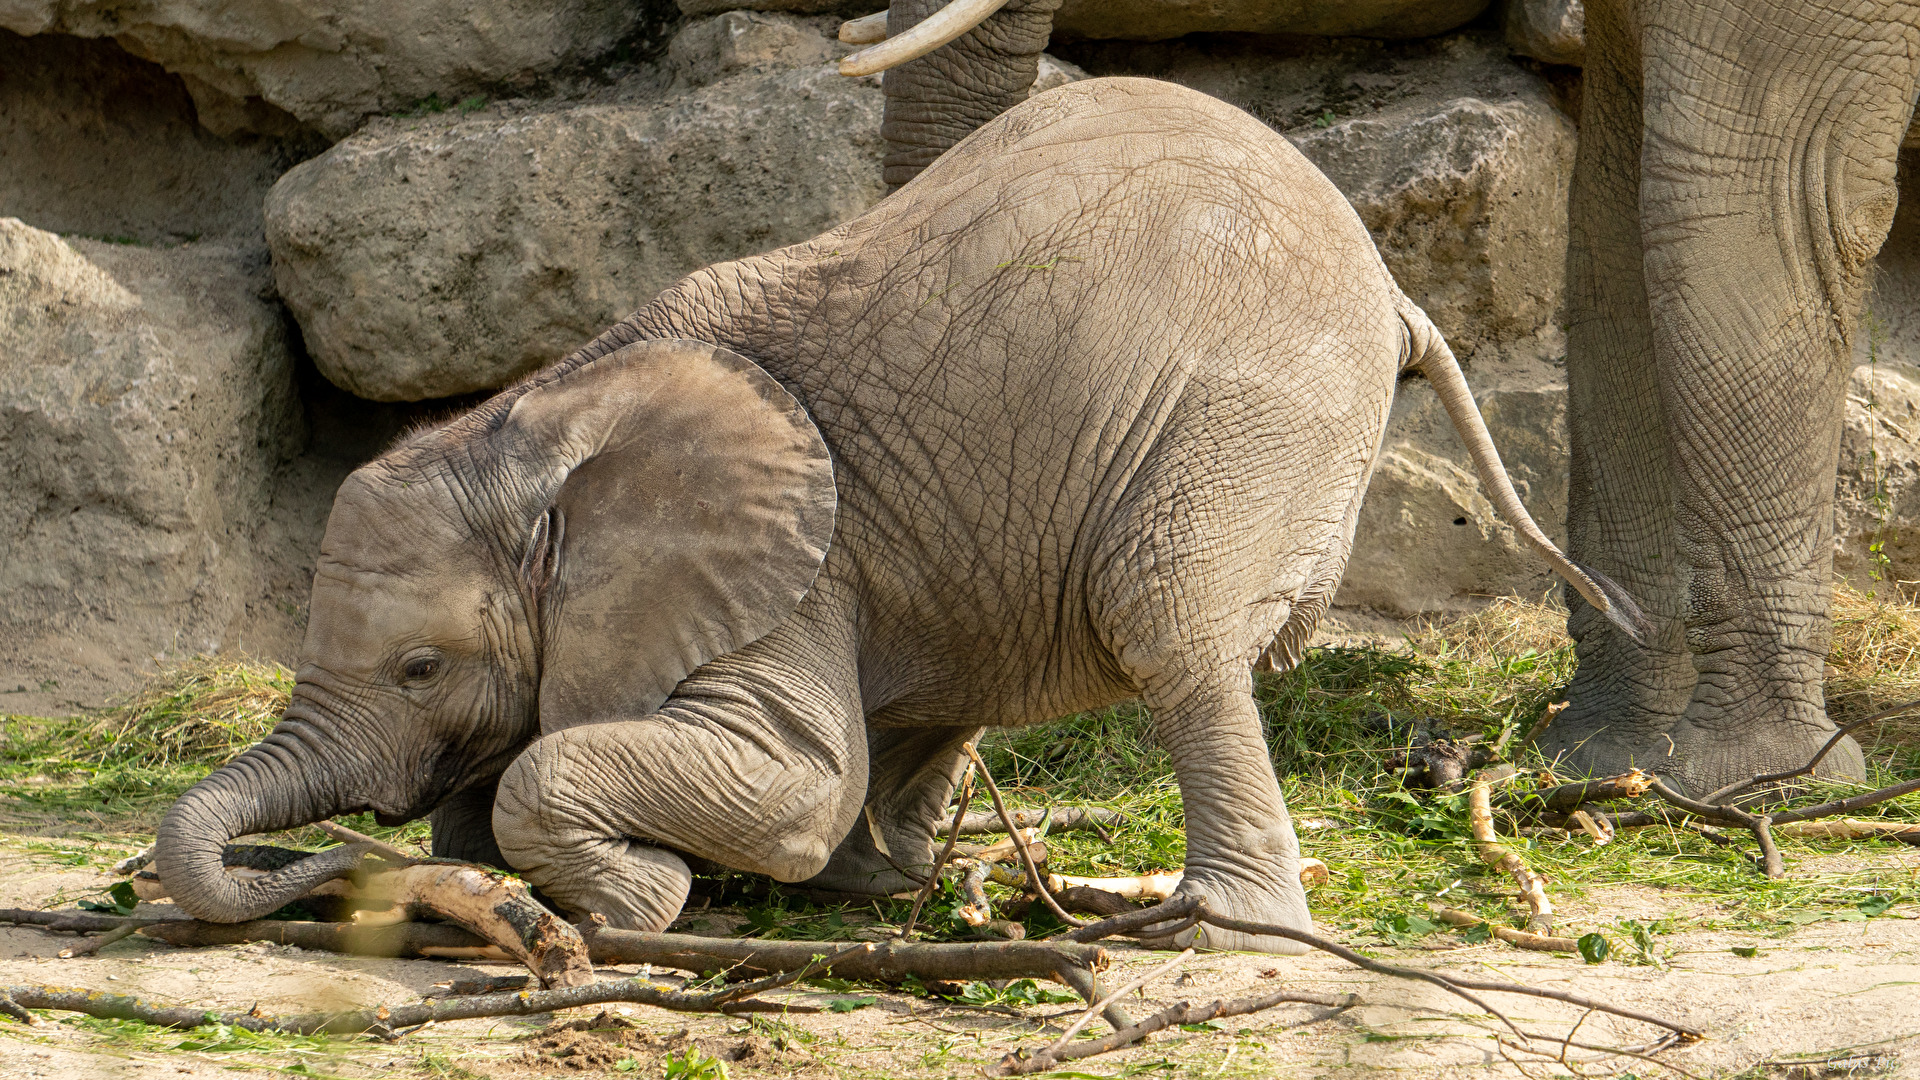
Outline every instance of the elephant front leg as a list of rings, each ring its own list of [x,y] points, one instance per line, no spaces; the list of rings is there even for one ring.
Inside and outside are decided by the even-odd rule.
[[[498,778],[456,792],[430,814],[432,857],[476,863],[505,869],[509,865],[495,840],[492,823],[492,814],[498,783]]]
[[[1654,629],[1647,642],[1639,645],[1569,590],[1569,631],[1577,643],[1578,669],[1568,690],[1567,707],[1535,741],[1565,771],[1590,775],[1616,774],[1637,765],[1653,770],[1668,758],[1666,735],[1684,712],[1696,677],[1683,637],[1684,585],[1677,564],[1671,467],[1660,391],[1654,366],[1639,214],[1641,136],[1640,81],[1619,4],[1602,2],[1588,7],[1590,60],[1586,74],[1587,112],[1570,193],[1567,355],[1572,462],[1567,549],[1570,557],[1613,578],[1638,602]]]
[[[807,883],[816,887],[885,896],[919,887],[932,865],[937,828],[967,761],[961,744],[978,740],[984,728],[943,726],[927,728],[876,727],[869,730],[868,798],[862,816],[836,848],[826,868]],[[877,849],[864,812],[871,812],[889,853]],[[920,877],[917,881],[900,872],[902,868]]]
[[[1198,682],[1148,687],[1142,696],[1152,712],[1155,735],[1171,755],[1180,787],[1187,834],[1187,851],[1180,893],[1204,895],[1213,911],[1232,917],[1311,932],[1312,922],[1300,876],[1300,848],[1271,763],[1247,668]],[[1249,935],[1204,926],[1187,934],[1192,943],[1214,948],[1296,955],[1307,947],[1282,938]]]
[[[711,662],[684,681],[661,712],[641,719],[588,724],[545,735],[520,756],[501,778],[493,812],[493,829],[504,857],[525,879],[574,914],[600,913],[616,927],[658,931],[672,922],[684,903],[692,879],[683,853],[791,883],[820,874],[835,846],[853,825],[867,783],[864,731],[851,672],[805,652],[781,658],[781,643],[764,639],[749,649]]]

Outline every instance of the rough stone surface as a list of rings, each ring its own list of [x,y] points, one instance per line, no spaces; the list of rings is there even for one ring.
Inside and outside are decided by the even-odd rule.
[[[1504,12],[1504,29],[1507,43],[1517,54],[1553,64],[1583,66],[1585,57],[1585,17],[1583,0],[1508,0]]]
[[[1336,604],[1400,617],[1471,609],[1493,596],[1518,595],[1538,599],[1557,583],[1544,562],[1522,543],[1485,498],[1466,453],[1430,385],[1415,378],[1400,383],[1381,453],[1361,511],[1353,553]],[[1560,365],[1536,359],[1483,368],[1471,374],[1473,392],[1522,501],[1549,536],[1563,544],[1569,468],[1565,373]]]
[[[653,28],[671,7],[627,0],[413,0],[404,4],[369,0],[0,0],[0,27],[22,35],[56,34],[112,38],[131,52],[185,77],[209,127],[222,132],[246,130],[277,134],[303,123],[334,139],[345,136],[369,115],[408,108],[433,95],[445,101],[536,86],[545,78],[601,60]]]
[[[1372,37],[1398,39],[1427,37],[1453,30],[1482,13],[1489,0],[1065,0],[1055,17],[1056,34],[1067,37],[1163,40],[1201,32],[1228,32]]]
[[[354,394],[378,400],[416,400],[497,387],[565,354],[694,268],[805,239],[865,210],[885,193],[879,177],[881,96],[875,80],[848,80],[824,65],[791,70],[740,73],[699,89],[634,104],[596,104],[514,115],[494,108],[470,117],[381,122],[285,175],[267,201],[267,232],[280,291],[300,321],[308,349],[323,373]],[[758,27],[755,17],[725,15],[720,26]],[[708,43],[731,41],[731,31],[707,35]]]
[[[288,619],[273,612],[273,572],[256,549],[256,533],[275,513],[274,474],[300,449],[304,436],[284,315],[260,296],[267,283],[263,252],[234,242],[210,241],[162,249],[63,239],[9,218],[0,223],[0,504],[0,688],[52,689],[86,701],[104,684],[120,684],[160,656],[226,649],[288,649]]]
[[[215,136],[196,122],[195,105],[181,79],[106,42],[51,35],[27,39],[0,29],[0,191],[0,216],[13,216],[46,230],[152,243],[176,243],[193,237],[258,237],[262,231],[260,204],[276,178],[294,163],[322,147],[316,140]]]
[[[1835,508],[1836,570],[1863,589],[1893,581],[1906,582],[1909,593],[1920,580],[1920,152],[1903,153],[1900,208],[1875,266],[1873,282],[1854,341],[1856,367],[1848,389]]]
[[[1402,289],[1424,307],[1460,355],[1471,358],[1487,346],[1538,334],[1556,316],[1562,301],[1567,239],[1568,185],[1577,135],[1570,121],[1552,107],[1543,89],[1496,100],[1463,96],[1440,101],[1422,101],[1294,134],[1295,143],[1350,198]]]
[[[747,11],[731,11],[690,26],[674,37],[669,47],[669,58],[678,79],[689,86],[705,86],[737,73],[815,66],[846,54],[847,47],[830,40],[812,26],[788,16]]]
[[[1439,35],[1468,23],[1489,6],[1489,0],[1064,0],[1053,21],[1056,40],[1087,39],[1169,40],[1196,33],[1253,33],[1408,39]],[[810,13],[844,11],[859,16],[886,6],[877,2],[863,5],[842,0],[677,0],[680,11],[689,16],[709,15],[732,9]]]

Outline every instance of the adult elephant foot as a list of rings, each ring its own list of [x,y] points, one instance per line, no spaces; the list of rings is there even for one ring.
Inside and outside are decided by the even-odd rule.
[[[1699,797],[1762,774],[1793,771],[1804,766],[1828,743],[1836,729],[1831,725],[1775,716],[1732,718],[1713,716],[1700,720],[1686,717],[1669,733],[1674,745],[1673,767],[1660,771],[1690,796]],[[1817,778],[1862,781],[1866,775],[1864,755],[1860,745],[1851,736],[1843,738],[1815,769]]]

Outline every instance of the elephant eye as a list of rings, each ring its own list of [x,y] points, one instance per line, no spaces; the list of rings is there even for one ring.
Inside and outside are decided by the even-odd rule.
[[[440,667],[440,660],[430,657],[419,657],[407,662],[403,670],[404,678],[410,682],[421,682],[431,678],[437,673]]]

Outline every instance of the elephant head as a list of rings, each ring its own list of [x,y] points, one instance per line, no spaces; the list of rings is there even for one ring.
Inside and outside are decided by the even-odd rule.
[[[354,473],[338,492],[317,565],[308,628],[291,703],[269,736],[187,792],[169,811],[159,831],[155,867],[182,908],[206,920],[239,921],[258,917],[356,864],[364,849],[348,844],[253,881],[235,881],[221,870],[221,847],[230,839],[370,809],[387,825],[418,818],[461,791],[492,782],[530,740],[559,728],[655,710],[687,672],[766,633],[789,614],[810,588],[832,536],[836,495],[828,450],[804,409],[756,364],[732,352],[691,341],[649,341],[539,376],[443,427],[416,434]]]

